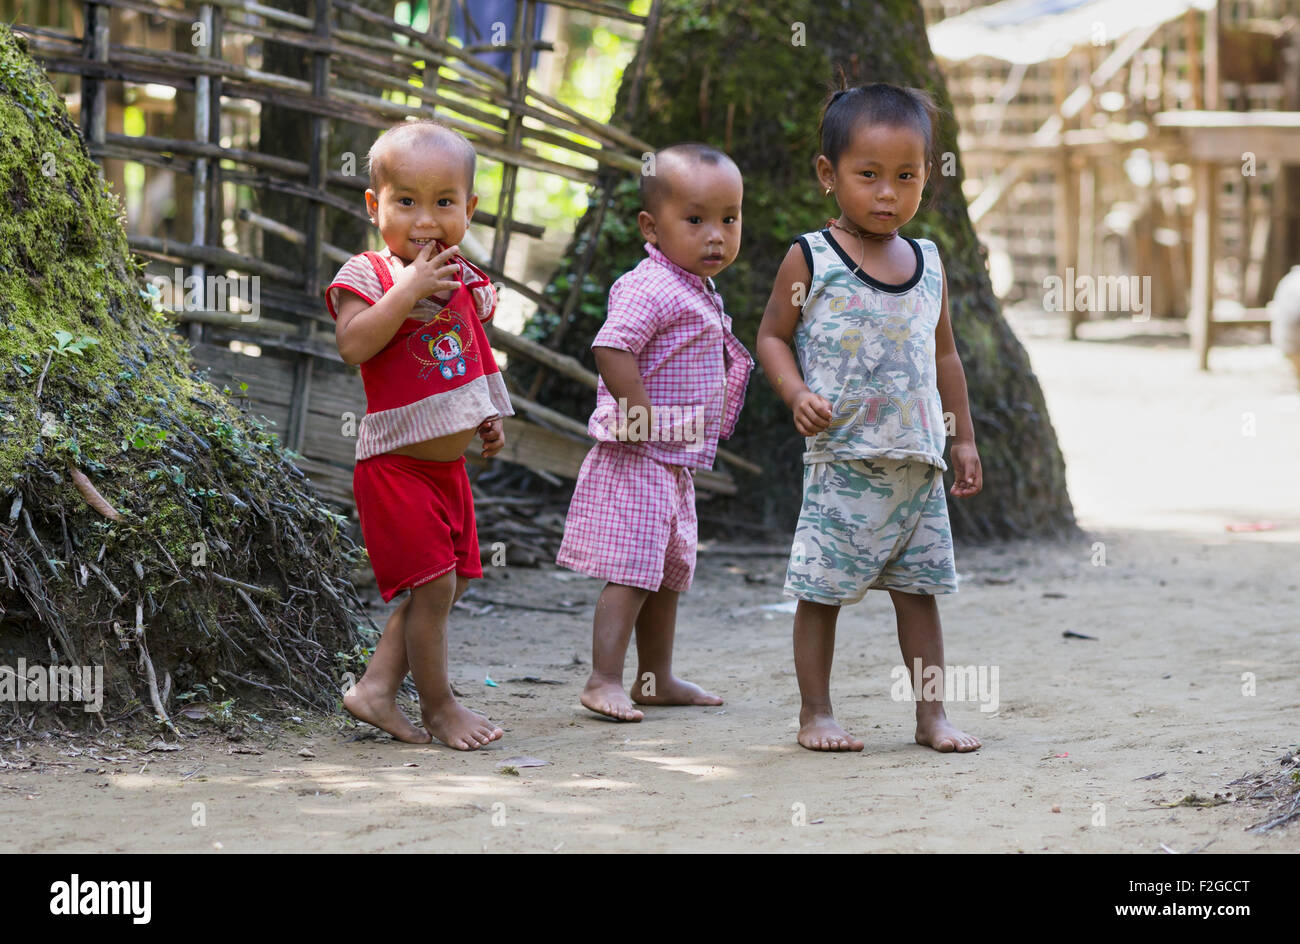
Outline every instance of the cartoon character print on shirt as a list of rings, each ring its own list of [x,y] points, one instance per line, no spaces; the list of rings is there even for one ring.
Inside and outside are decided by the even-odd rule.
[[[860,423],[876,429],[886,422],[900,422],[904,427],[925,426],[929,420],[923,404],[911,392],[924,382],[924,374],[917,361],[925,354],[925,338],[913,336],[905,318],[887,317],[875,330],[844,326],[840,319],[828,319],[821,341],[835,366],[833,370],[840,395],[832,408],[832,420],[827,433],[834,437],[852,435],[850,431]]]
[[[477,361],[478,357],[475,352],[473,331],[451,307],[444,307],[434,317],[408,336],[407,349],[422,366],[418,374],[420,381],[427,378],[436,370],[445,380],[466,374],[468,360]]]

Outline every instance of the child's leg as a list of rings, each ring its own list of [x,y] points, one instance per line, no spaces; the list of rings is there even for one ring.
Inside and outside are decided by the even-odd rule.
[[[356,718],[384,730],[398,740],[410,743],[426,743],[431,740],[430,736],[416,727],[397,706],[395,697],[408,672],[404,621],[410,604],[409,595],[391,614],[364,674],[343,696],[344,707]]]
[[[662,588],[651,593],[642,607],[635,623],[635,632],[638,657],[638,668],[632,687],[632,700],[642,704],[667,705],[722,705],[723,699],[690,682],[678,678],[672,674],[672,660],[679,591]]]
[[[915,665],[919,658],[924,679],[926,667],[935,666],[944,671],[942,635],[937,603],[933,595],[908,593],[890,590],[895,609],[899,643],[906,669],[916,686]],[[956,728],[948,721],[941,696],[938,700],[921,699],[918,691],[915,742],[942,752],[966,752],[978,750],[982,741]]]
[[[411,603],[405,623],[406,654],[420,699],[422,718],[427,731],[449,746],[462,750],[473,750],[501,737],[504,731],[484,717],[460,705],[454,698],[448,672],[447,621],[452,604],[463,591],[462,577],[449,573],[411,590]]]
[[[829,687],[839,606],[800,600],[797,605],[794,623],[794,651],[796,672],[801,696],[800,727],[796,740],[804,747],[813,750],[836,751],[861,751],[865,745],[845,731],[833,718]]]
[[[644,714],[635,708],[623,687],[623,670],[627,649],[638,615],[651,591],[611,582],[606,585],[597,601],[593,629],[593,665],[592,672],[580,697],[581,703],[588,709],[621,721],[641,721]]]
[[[392,612],[363,676],[343,697],[344,706],[354,717],[380,728],[399,740],[411,743],[427,743],[432,740],[429,734],[416,728],[396,704],[396,695],[409,671],[405,633],[405,619],[411,600],[409,593],[401,604]],[[467,590],[469,579],[458,575],[453,603]]]

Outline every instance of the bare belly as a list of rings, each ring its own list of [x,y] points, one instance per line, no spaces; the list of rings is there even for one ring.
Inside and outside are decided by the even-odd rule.
[[[464,452],[477,433],[477,429],[470,429],[444,436],[426,440],[389,450],[393,453],[410,456],[419,459],[446,462],[457,460]]]

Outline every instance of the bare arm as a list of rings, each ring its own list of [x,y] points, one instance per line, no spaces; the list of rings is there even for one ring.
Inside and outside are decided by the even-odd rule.
[[[779,269],[757,334],[756,354],[773,388],[792,411],[796,427],[803,436],[811,436],[827,428],[831,419],[831,406],[828,401],[811,390],[804,381],[790,346],[801,312],[794,300],[806,298],[811,276],[801,250],[797,245],[791,247]]]
[[[450,261],[458,250],[456,246],[449,247],[435,256],[431,256],[433,243],[429,243],[395,278],[393,287],[377,302],[371,305],[355,294],[342,292],[337,308],[336,339],[341,357],[347,364],[362,364],[384,348],[420,299],[437,292],[455,288],[456,284],[452,278],[457,267]]]
[[[651,403],[638,367],[635,355],[628,351],[615,348],[597,346],[593,348],[598,370],[607,388],[617,401],[623,401],[628,409],[638,406],[643,407],[645,417],[650,415]],[[626,424],[626,416],[619,416],[620,421]]]
[[[954,484],[952,491],[953,497],[970,497],[982,490],[982,469],[975,441],[964,372],[955,344],[949,315],[946,275],[944,275],[940,316],[935,333],[937,385],[945,414],[954,416],[954,437],[950,453],[954,469]]]

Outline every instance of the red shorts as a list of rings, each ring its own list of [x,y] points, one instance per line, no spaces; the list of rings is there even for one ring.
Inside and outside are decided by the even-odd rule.
[[[404,589],[413,588],[453,571],[469,579],[482,577],[472,495],[464,457],[447,463],[391,453],[383,453],[355,463],[353,486],[364,541],[383,600],[387,602]]]

